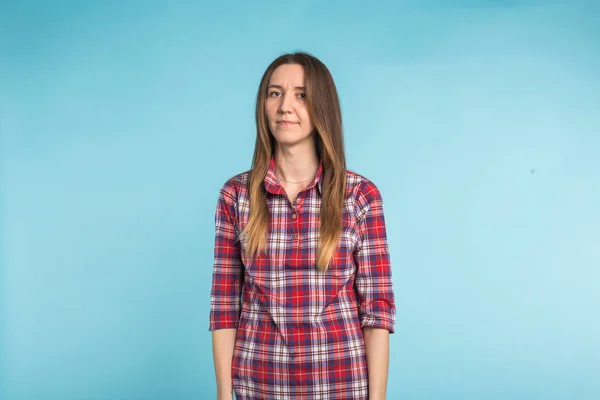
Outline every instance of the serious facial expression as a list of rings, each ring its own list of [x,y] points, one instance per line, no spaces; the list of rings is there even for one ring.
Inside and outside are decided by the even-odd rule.
[[[276,68],[273,72],[270,79],[267,94],[267,99],[265,105],[268,122],[270,130],[278,143],[290,145],[304,141],[311,137],[314,129],[309,116],[306,103],[306,95],[304,75],[304,69],[301,65],[295,64],[283,64]]]

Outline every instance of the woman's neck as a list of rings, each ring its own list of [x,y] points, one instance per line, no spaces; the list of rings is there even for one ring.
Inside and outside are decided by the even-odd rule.
[[[306,184],[313,179],[319,166],[319,158],[316,151],[294,151],[290,149],[286,150],[279,148],[275,153],[276,176],[281,180],[288,183]]]

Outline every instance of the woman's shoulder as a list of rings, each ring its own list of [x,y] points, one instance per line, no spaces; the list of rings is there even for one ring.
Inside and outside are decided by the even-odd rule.
[[[220,191],[224,194],[235,199],[239,197],[240,193],[247,191],[247,184],[249,177],[250,169],[232,176],[225,180],[221,187]]]
[[[353,199],[354,209],[357,221],[362,219],[368,212],[373,207],[377,204],[383,204],[383,199],[380,191],[377,185],[370,179],[362,175],[352,171],[348,171],[347,178],[347,185],[350,196]]]
[[[380,196],[379,188],[373,181],[364,175],[358,173],[354,171],[347,169],[347,193],[357,198],[368,198],[374,196]]]

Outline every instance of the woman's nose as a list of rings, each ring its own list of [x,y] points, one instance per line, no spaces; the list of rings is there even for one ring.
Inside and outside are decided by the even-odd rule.
[[[292,107],[291,101],[292,101],[291,97],[287,95],[283,95],[281,98],[280,107],[280,112],[284,113],[290,111],[291,111]]]

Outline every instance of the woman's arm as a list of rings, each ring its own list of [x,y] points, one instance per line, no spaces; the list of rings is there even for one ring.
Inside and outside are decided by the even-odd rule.
[[[395,303],[392,285],[392,276],[391,263],[387,240],[387,236],[382,197],[377,187],[372,182],[366,181],[362,190],[362,194],[358,201],[357,226],[360,239],[354,254],[356,266],[355,287],[357,295],[359,320],[363,332],[367,362],[369,386],[369,399],[385,399],[389,362],[389,334],[394,332],[395,322]]]
[[[368,327],[364,327],[363,329],[368,370],[369,392],[369,400],[384,400],[386,397],[386,390],[388,374],[389,360],[389,330],[383,329]]]
[[[232,182],[228,181],[220,190],[215,218],[215,234],[214,261],[210,305],[210,321],[209,328],[212,333],[213,355],[215,372],[217,383],[218,400],[231,400],[233,396],[232,391],[232,361],[237,330],[241,307],[241,290],[243,282],[243,266],[241,258],[241,249],[237,241],[236,226],[237,192]]]
[[[233,353],[237,329],[220,329],[212,332],[212,338],[214,365],[217,383],[217,400],[230,400],[233,398],[232,391],[232,379],[231,374]]]

